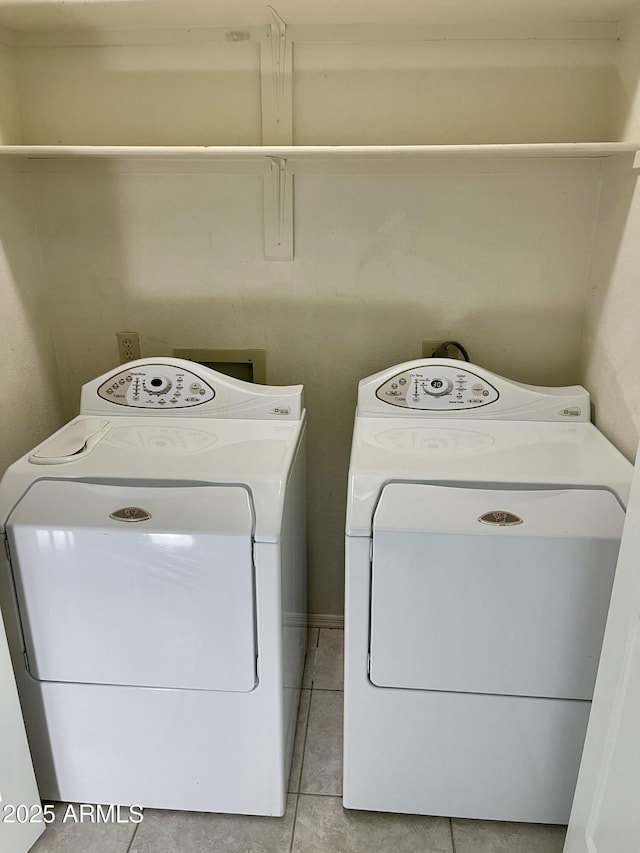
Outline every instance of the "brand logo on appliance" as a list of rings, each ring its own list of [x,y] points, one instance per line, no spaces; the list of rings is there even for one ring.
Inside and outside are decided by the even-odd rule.
[[[119,509],[110,514],[110,518],[118,521],[131,522],[139,522],[149,520],[151,517],[150,513],[143,509],[138,507],[126,507]]]
[[[523,523],[523,519],[512,513],[502,510],[493,510],[484,514],[479,517],[478,521],[484,524],[495,526],[515,526]]]

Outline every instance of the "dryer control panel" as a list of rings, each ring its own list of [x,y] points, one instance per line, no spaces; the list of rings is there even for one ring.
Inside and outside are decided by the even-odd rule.
[[[210,401],[215,397],[215,391],[204,379],[189,371],[170,364],[157,364],[132,366],[112,376],[98,387],[97,392],[99,397],[112,403],[123,406],[148,409],[167,410],[197,406]]]
[[[303,387],[299,385],[273,386],[247,382],[221,373],[199,363],[170,357],[140,359],[121,365],[83,385],[81,395],[80,414],[101,417],[154,417],[223,419],[300,421],[304,416]]]
[[[487,379],[463,368],[434,363],[403,371],[386,380],[376,390],[376,398],[391,405],[404,408],[435,411],[448,411],[474,409],[493,403],[499,399],[499,392]]]
[[[392,366],[360,381],[358,388],[357,415],[369,417],[398,417],[454,419],[466,419],[568,421],[588,422],[590,418],[590,400],[588,392],[582,386],[533,386],[509,380],[478,365],[446,358],[425,358]]]

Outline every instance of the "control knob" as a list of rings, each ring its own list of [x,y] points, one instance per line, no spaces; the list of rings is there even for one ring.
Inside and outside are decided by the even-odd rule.
[[[451,381],[445,378],[438,377],[425,381],[423,388],[425,393],[431,396],[438,397],[448,394],[452,389],[453,385]]]
[[[148,379],[145,378],[144,385],[144,390],[151,395],[163,395],[168,393],[173,385],[169,377],[156,375]]]

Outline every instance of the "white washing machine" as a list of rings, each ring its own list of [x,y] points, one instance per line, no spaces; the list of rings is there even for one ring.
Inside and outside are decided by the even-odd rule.
[[[305,432],[302,386],[272,387],[248,384],[187,361],[162,357],[124,364],[82,387],[80,415],[8,469],[0,485],[0,518],[7,551],[0,582],[2,607],[41,797],[76,802],[134,804],[151,807],[268,815],[283,815],[306,643]]]
[[[528,822],[567,823],[587,724],[633,466],[591,425],[589,395],[582,387],[548,388],[519,385],[471,364],[445,359],[429,359],[397,365],[360,382],[351,457],[346,533],[344,805],[349,808]]]

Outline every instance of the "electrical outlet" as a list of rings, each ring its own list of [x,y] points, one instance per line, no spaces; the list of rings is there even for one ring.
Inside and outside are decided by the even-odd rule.
[[[139,337],[137,331],[122,331],[116,333],[118,344],[119,359],[121,363],[135,360],[140,358],[140,354]]]

